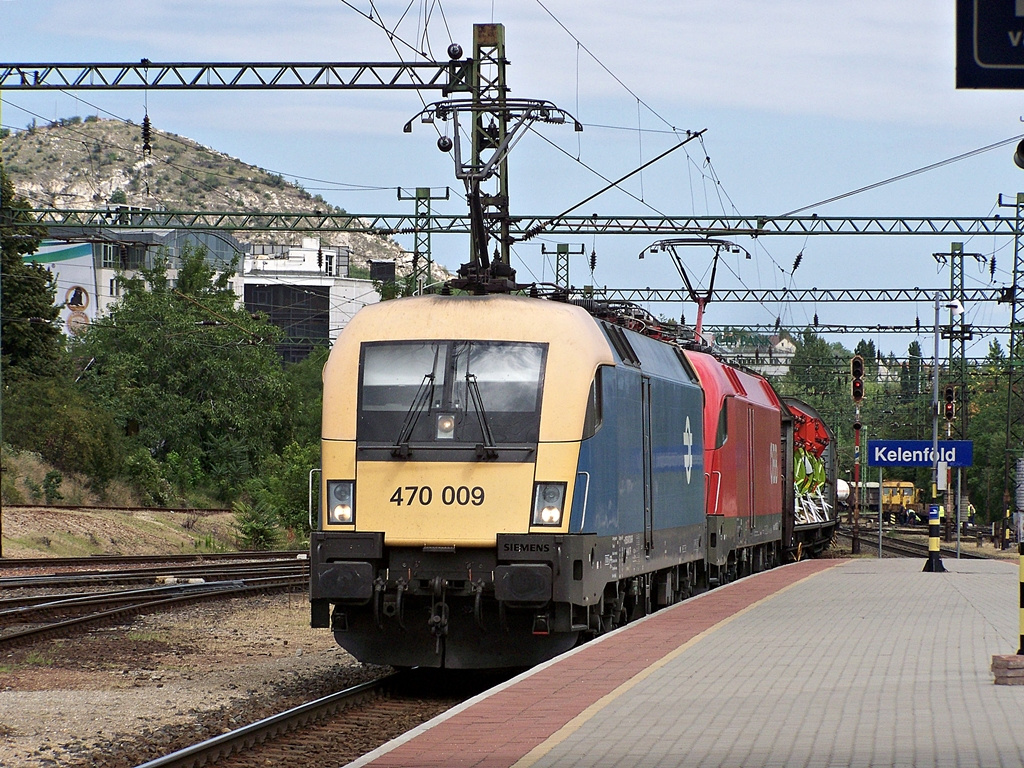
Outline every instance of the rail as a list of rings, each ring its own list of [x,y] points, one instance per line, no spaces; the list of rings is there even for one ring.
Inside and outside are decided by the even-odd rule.
[[[63,636],[84,627],[118,622],[143,613],[171,608],[209,599],[224,599],[246,595],[285,591],[300,591],[308,588],[308,575],[270,577],[263,579],[251,579],[245,582],[227,583],[221,582],[210,585],[204,590],[191,590],[187,594],[170,597],[156,596],[156,599],[144,599],[130,604],[91,613],[87,615],[15,632],[0,637],[0,649],[6,649],[52,637]]]
[[[164,756],[142,764],[137,768],[199,768],[312,722],[322,719],[341,709],[382,694],[388,684],[398,677],[396,673],[310,702]]]

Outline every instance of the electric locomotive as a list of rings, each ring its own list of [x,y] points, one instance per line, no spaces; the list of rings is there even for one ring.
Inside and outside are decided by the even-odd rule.
[[[691,344],[685,353],[705,393],[704,415],[707,542],[704,564],[709,587],[773,567],[786,559],[798,559],[804,554],[818,554],[830,544],[836,526],[835,447],[834,436],[812,407],[794,398],[780,398],[765,377],[730,364]]]
[[[706,446],[708,548],[706,557],[710,583],[716,584],[775,565],[779,561],[785,487],[788,474],[783,459],[785,438],[783,426],[784,409],[775,392],[764,378],[734,367],[705,352],[692,350],[686,352],[687,359],[696,370],[705,393],[704,426]]]
[[[704,397],[696,371],[681,348],[599,319],[571,303],[500,295],[426,296],[383,302],[359,311],[336,342],[324,371],[321,508],[311,539],[311,624],[332,629],[338,643],[361,661],[400,667],[491,668],[530,666],[648,611],[685,597],[706,580]]]

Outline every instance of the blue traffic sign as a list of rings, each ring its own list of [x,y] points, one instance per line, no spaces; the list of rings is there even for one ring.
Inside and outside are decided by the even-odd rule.
[[[921,440],[868,440],[868,466],[886,467],[884,466],[901,467],[913,466],[928,467],[933,466],[936,461],[945,462],[951,467],[966,467],[973,465],[973,441],[939,441],[937,458],[931,441]]]
[[[956,49],[956,88],[1024,89],[1024,0],[957,0]]]

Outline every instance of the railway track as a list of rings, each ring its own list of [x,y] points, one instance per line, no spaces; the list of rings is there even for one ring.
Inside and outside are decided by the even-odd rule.
[[[378,706],[385,694],[388,683],[393,680],[393,676],[372,681],[308,703],[215,737],[143,764],[140,768],[190,768],[213,764],[235,764],[241,753],[250,752],[291,732],[321,721],[341,711],[362,705],[371,711]]]
[[[883,557],[899,557],[926,558],[929,553],[928,544],[905,539],[901,539],[883,535],[882,544],[882,551]],[[878,540],[877,531],[860,532],[859,538],[862,553],[869,553],[878,549]],[[961,559],[989,559],[986,555],[968,551],[962,546],[959,555]],[[940,544],[940,554],[945,557],[955,558],[957,554],[955,548]],[[836,533],[837,538],[847,542],[852,541],[852,534],[848,528],[842,528]]]
[[[20,594],[0,600],[0,650],[49,638],[69,635],[86,628],[123,622],[137,615],[175,608],[201,601],[286,591],[303,592],[308,586],[308,561],[304,559],[268,560],[262,563],[208,564],[91,572],[74,571],[56,574],[0,578],[0,590],[9,589],[33,594]],[[103,591],[96,589],[114,584],[140,584],[162,582],[152,587]]]
[[[273,575],[290,575],[308,572],[308,561],[304,559],[286,561],[267,561],[263,563],[211,564],[168,566],[140,569],[128,569],[93,571],[72,571],[24,576],[0,577],[0,590],[20,588],[31,589],[61,589],[119,584],[132,584],[160,582],[164,583],[185,582],[199,580],[214,581],[261,577]]]
[[[0,557],[0,571],[47,568],[92,569],[99,565],[114,567],[137,567],[148,564],[178,565],[193,563],[277,560],[295,559],[309,554],[306,550],[287,551],[246,551],[215,553],[172,554],[164,555],[96,555],[84,557],[66,557],[10,558]]]
[[[272,764],[276,768],[305,767],[311,764],[346,764],[492,686],[496,680],[488,676],[467,677],[449,687],[440,684],[434,675],[422,678],[415,671],[392,674],[302,705],[142,764],[139,768],[199,768],[206,765],[216,765],[220,768],[263,768]]]

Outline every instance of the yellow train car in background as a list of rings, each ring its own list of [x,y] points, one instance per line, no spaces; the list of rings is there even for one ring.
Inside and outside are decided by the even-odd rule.
[[[921,502],[923,491],[915,486],[913,482],[902,480],[887,480],[882,482],[882,508],[883,514],[894,516],[897,522],[912,522],[914,518],[921,509]]]

